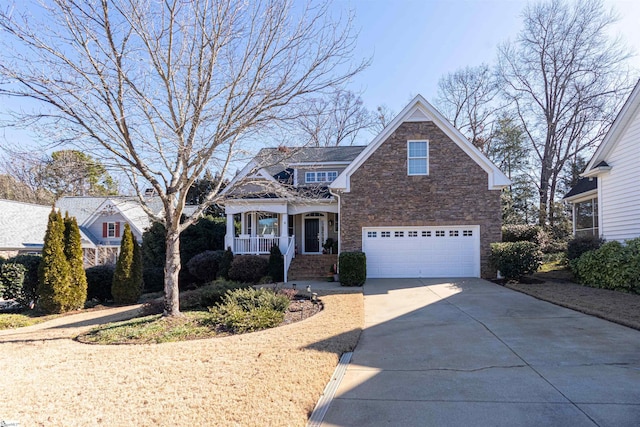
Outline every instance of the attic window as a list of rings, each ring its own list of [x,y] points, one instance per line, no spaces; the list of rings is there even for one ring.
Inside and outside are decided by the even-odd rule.
[[[318,183],[331,182],[336,179],[338,174],[337,171],[320,171],[316,172],[305,172],[305,183]]]
[[[408,175],[428,175],[428,141],[410,141],[408,143],[408,149],[407,153],[408,157]]]

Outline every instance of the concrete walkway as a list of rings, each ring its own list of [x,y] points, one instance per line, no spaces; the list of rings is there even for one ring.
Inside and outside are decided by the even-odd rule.
[[[365,283],[365,329],[351,361],[324,418],[322,426],[640,426],[640,332],[606,321],[553,305],[480,279],[441,280],[417,279],[376,279]]]

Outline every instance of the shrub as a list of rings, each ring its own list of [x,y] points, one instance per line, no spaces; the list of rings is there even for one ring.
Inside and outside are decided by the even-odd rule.
[[[0,265],[0,296],[6,299],[18,299],[21,294],[25,277],[26,268],[22,264],[5,262]]]
[[[268,261],[263,257],[256,255],[243,255],[234,257],[234,258],[229,269],[228,278],[234,281],[256,284],[260,281],[261,278],[267,274],[268,268]]]
[[[190,259],[186,266],[190,274],[197,278],[200,283],[210,282],[216,279],[219,268],[219,264],[223,257],[224,251],[218,250],[220,251],[206,251],[199,254]]]
[[[366,255],[362,252],[342,252],[339,256],[339,277],[342,286],[360,286],[364,284],[366,280]]]
[[[111,292],[113,296],[114,302],[121,304],[128,304],[137,302],[141,295],[143,286],[142,281],[141,258],[139,247],[136,251],[137,243],[131,231],[128,223],[125,223],[120,252],[116,265],[113,278]]]
[[[536,243],[539,243],[540,238],[539,237],[541,230],[539,226],[535,225],[506,225],[502,227],[502,242],[515,242],[524,241]]]
[[[26,270],[21,294],[17,299],[19,303],[26,307],[30,306],[32,302],[35,302],[37,298],[38,278],[38,272],[42,257],[37,255],[19,255],[9,259],[7,262],[17,263],[23,265]]]
[[[164,290],[164,267],[151,267],[143,269],[143,274],[144,292],[156,292]]]
[[[212,316],[212,321],[235,333],[241,333],[264,329],[277,326],[284,320],[284,314],[288,307],[290,302],[288,297],[268,289],[258,289],[249,288],[230,291],[224,296],[222,303],[210,309]]]
[[[570,262],[571,269],[579,283],[593,287],[634,292],[640,293],[640,238],[628,241],[624,245],[617,241],[605,242],[600,248],[583,253],[580,257]]]
[[[234,257],[233,253],[229,246],[225,251],[221,260],[219,264],[218,273],[219,277],[226,279],[228,279],[229,274],[229,270],[233,261]]]
[[[180,295],[180,308],[187,310],[191,310],[202,309],[213,306],[221,302],[222,302],[224,295],[231,290],[247,288],[248,284],[219,279],[194,290],[182,292]]]
[[[284,280],[284,258],[279,248],[276,244],[271,247],[268,263],[268,274],[272,279],[273,282],[280,282]]]
[[[595,250],[601,247],[605,240],[594,236],[589,236],[587,237],[580,237],[569,241],[567,245],[567,259],[570,261],[580,258],[583,253],[590,251]]]
[[[86,269],[85,271],[87,282],[87,300],[96,299],[102,302],[114,299],[111,292],[112,283],[115,269],[114,265],[99,265]]]
[[[73,308],[74,304],[69,301],[70,294],[69,290],[71,286],[71,277],[70,268],[64,253],[64,222],[60,213],[52,209],[49,217],[42,253],[42,259],[39,269],[39,284],[37,289],[38,303],[39,307],[44,311],[48,313],[59,313],[67,311]]]
[[[498,270],[508,280],[520,280],[522,276],[535,273],[541,264],[542,255],[537,244],[532,242],[521,241],[516,242],[492,243],[490,261],[491,265]]]
[[[75,217],[69,217],[68,212],[64,219],[64,224],[65,228],[64,233],[64,253],[70,268],[71,285],[69,291],[69,302],[70,308],[74,309],[83,308],[87,297],[87,282],[85,272],[83,265],[84,261],[80,232]]]
[[[291,300],[285,295],[277,293],[269,289],[263,288],[259,289],[247,288],[243,289],[238,289],[227,293],[223,298],[223,304],[232,304],[240,306],[244,311],[249,311],[255,308],[268,308],[283,312],[287,310],[287,309]]]

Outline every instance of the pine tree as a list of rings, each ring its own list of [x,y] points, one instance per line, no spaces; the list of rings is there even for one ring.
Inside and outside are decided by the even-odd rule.
[[[70,310],[70,306],[68,303],[71,285],[71,275],[69,265],[65,256],[64,245],[64,234],[65,227],[61,214],[52,209],[49,218],[42,254],[42,259],[39,269],[39,282],[37,292],[39,307],[46,312],[53,313],[59,313]]]
[[[71,278],[71,283],[69,299],[70,309],[77,309],[83,307],[87,296],[87,283],[86,276],[83,264],[83,252],[81,244],[81,237],[75,216],[70,218],[67,212],[64,219],[65,231],[65,245],[64,249],[66,258],[70,268]]]
[[[137,302],[141,294],[142,288],[142,276],[140,267],[134,267],[134,264],[142,264],[133,261],[141,258],[140,250],[135,248],[138,246],[128,224],[126,222],[121,242],[120,254],[117,261],[112,284],[112,294],[115,302],[121,304],[129,304]],[[140,269],[139,273],[133,269]]]

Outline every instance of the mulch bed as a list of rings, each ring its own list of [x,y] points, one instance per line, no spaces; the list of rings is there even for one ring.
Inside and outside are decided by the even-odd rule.
[[[322,302],[320,300],[314,301],[304,298],[292,300],[288,309],[285,313],[285,317],[282,324],[288,324],[300,321],[308,318],[320,312],[323,308]]]

